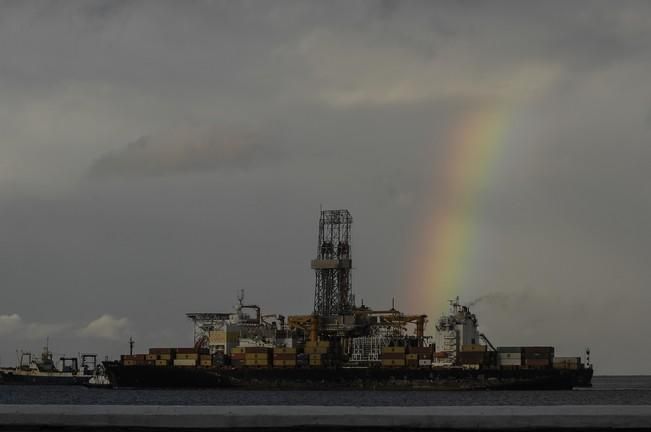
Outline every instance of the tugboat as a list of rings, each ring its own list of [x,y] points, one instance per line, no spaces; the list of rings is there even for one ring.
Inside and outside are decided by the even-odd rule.
[[[113,386],[109,378],[106,373],[104,366],[102,364],[98,364],[93,374],[90,378],[88,382],[83,385],[86,387],[91,388],[108,389],[112,389]]]
[[[21,352],[19,362],[15,368],[7,368],[0,370],[0,381],[2,384],[39,385],[81,385],[86,384],[96,371],[97,367],[97,354],[81,354],[81,369],[77,357],[63,357],[59,358],[60,366],[58,369],[53,357],[53,355],[46,344],[41,354],[40,359],[34,358],[30,352]]]

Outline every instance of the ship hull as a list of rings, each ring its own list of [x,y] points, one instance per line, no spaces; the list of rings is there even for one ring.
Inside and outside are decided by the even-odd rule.
[[[498,370],[430,369],[340,368],[336,369],[318,368],[281,369],[273,368],[243,368],[237,369],[215,368],[181,368],[148,366],[125,366],[114,364],[107,367],[107,373],[114,387],[164,387],[173,388],[178,387],[193,388],[228,387],[258,389],[343,389],[466,390],[562,390],[582,386],[589,386],[592,376],[592,369],[572,370],[536,370],[532,369],[514,370]]]
[[[76,376],[64,374],[59,375],[57,374],[24,374],[9,372],[2,372],[0,383],[6,385],[85,385],[91,377],[80,375]]]

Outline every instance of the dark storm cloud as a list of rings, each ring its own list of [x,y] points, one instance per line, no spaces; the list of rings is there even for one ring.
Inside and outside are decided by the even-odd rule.
[[[109,153],[99,158],[91,167],[89,175],[93,177],[162,175],[178,173],[212,171],[219,169],[238,168],[247,168],[258,162],[265,161],[277,156],[279,151],[270,141],[263,143],[262,138],[251,134],[229,132],[219,129],[211,129],[206,131],[189,130],[177,131],[158,138],[142,137],[120,150]]]
[[[240,288],[270,312],[303,313],[311,309],[314,279],[310,269],[318,207],[349,207],[354,217],[355,293],[371,306],[387,306],[394,295],[403,304],[411,293],[405,283],[426,216],[421,211],[443,200],[436,186],[444,182],[449,126],[477,107],[500,103],[513,108],[503,159],[481,192],[475,221],[480,238],[473,251],[478,260],[457,292],[466,300],[499,294],[476,304],[482,324],[494,343],[518,343],[534,338],[542,344],[556,344],[571,356],[577,345],[591,344],[602,372],[648,372],[651,350],[639,348],[639,336],[608,323],[636,321],[641,327],[651,324],[643,306],[649,302],[647,252],[651,230],[651,194],[648,168],[650,135],[651,5],[645,1],[446,2],[416,1],[240,1],[16,1],[0,3],[0,228],[0,281],[10,294],[3,298],[0,325],[37,335],[55,331],[63,351],[95,349],[115,355],[129,348],[124,339],[128,327],[141,346],[188,343],[192,332],[182,313],[188,310],[229,310]],[[5,355],[22,346],[5,331],[0,336]],[[624,371],[618,355],[636,350]],[[247,125],[243,132],[212,125]],[[437,316],[439,310],[409,311]],[[94,336],[114,338],[94,343]]]

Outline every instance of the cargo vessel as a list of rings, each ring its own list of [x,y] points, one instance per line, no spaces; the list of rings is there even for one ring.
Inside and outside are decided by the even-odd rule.
[[[58,367],[47,344],[41,353],[40,358],[32,356],[31,352],[20,352],[18,363],[15,368],[6,368],[0,369],[0,384],[35,385],[85,385],[93,375],[98,366],[96,354],[81,354],[81,358],[73,357],[60,357]]]
[[[552,346],[495,347],[479,329],[477,316],[457,298],[450,301],[450,310],[436,321],[434,336],[425,335],[427,314],[405,314],[394,307],[378,310],[356,305],[351,286],[351,214],[346,210],[322,210],[319,219],[317,257],[310,262],[316,276],[313,313],[306,315],[263,315],[258,304],[245,304],[243,290],[238,297],[238,305],[233,313],[211,312],[186,314],[194,326],[193,345],[185,347],[150,348],[147,353],[123,355],[119,361],[105,363],[106,374],[114,387],[221,387],[295,389],[356,388],[383,389],[463,390],[494,389],[567,389],[590,386],[593,370],[588,358],[585,365],[580,357],[559,357]]]

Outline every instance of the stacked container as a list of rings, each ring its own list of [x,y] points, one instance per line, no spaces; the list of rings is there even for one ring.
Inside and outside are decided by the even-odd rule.
[[[273,349],[273,367],[286,368],[292,368],[296,367],[296,362],[297,352],[296,348],[277,347]]]
[[[545,368],[549,368],[553,365],[554,351],[554,347],[536,346],[538,347],[523,347],[523,354],[524,364],[526,368],[532,368],[536,369]]]
[[[555,357],[553,360],[553,367],[556,369],[579,369],[581,366],[581,357]]]
[[[174,359],[175,352],[175,348],[150,348],[149,350],[149,354],[152,355],[156,355],[156,359],[154,360],[165,360],[169,363],[170,362]]]
[[[243,347],[236,347],[231,349],[231,365],[235,367],[239,367],[244,366],[245,354],[245,348]]]
[[[523,354],[522,347],[498,347],[497,351],[498,355],[497,361],[499,366],[504,369],[514,369],[521,368],[523,364]]]
[[[269,367],[271,363],[271,348],[263,347],[241,347],[244,351],[244,360],[243,365],[247,367],[253,367],[260,368]]]
[[[135,366],[146,365],[146,355],[144,354],[137,354],[133,355],[122,355],[121,357],[121,361],[122,365],[127,366]]]
[[[323,367],[325,364],[325,358],[326,354],[330,351],[330,341],[308,341],[305,345],[304,350],[305,354],[309,357],[309,367]]]
[[[396,346],[392,347],[384,347],[382,351],[381,357],[382,367],[405,367],[406,363],[406,350],[404,346]]]
[[[433,351],[433,347],[408,347],[408,353],[406,357],[406,362],[408,367],[430,368],[432,365]]]
[[[176,354],[173,363],[174,367],[196,367],[199,359],[199,354],[195,348],[176,348]]]
[[[200,354],[199,357],[199,365],[202,367],[208,367],[208,368],[213,366],[213,363],[212,358],[210,354]]]

